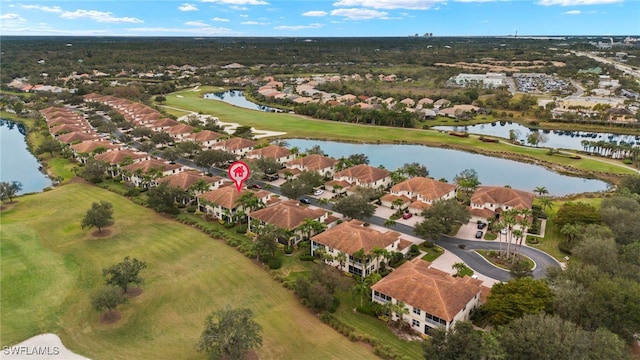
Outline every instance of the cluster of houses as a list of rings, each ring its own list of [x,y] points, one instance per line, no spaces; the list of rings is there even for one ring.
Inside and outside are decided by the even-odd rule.
[[[80,162],[91,156],[109,164],[109,172],[138,187],[151,187],[164,183],[187,191],[203,212],[215,218],[232,221],[242,214],[247,216],[250,232],[256,232],[262,225],[271,224],[288,231],[294,243],[305,237],[310,237],[312,253],[321,251],[332,256],[324,257],[327,264],[352,274],[364,277],[379,270],[382,263],[386,261],[381,249],[406,255],[416,239],[395,231],[374,227],[357,220],[345,220],[341,215],[260,189],[248,188],[238,191],[233,183],[226,179],[208,175],[186,166],[171,163],[104,138],[93,130],[83,115],[67,108],[51,107],[41,110],[53,137],[68,145]],[[454,198],[457,190],[456,185],[422,177],[414,177],[393,185],[390,171],[362,164],[336,171],[337,159],[317,154],[304,155],[292,154],[289,149],[275,145],[255,149],[256,142],[238,138],[227,139],[226,135],[205,131],[196,132],[190,126],[165,118],[152,108],[128,100],[88,93],[85,97],[86,102],[99,102],[110,106],[136,125],[170,133],[176,141],[194,141],[203,149],[220,149],[235,154],[238,159],[272,158],[282,164],[280,175],[294,177],[305,171],[314,171],[330,179],[325,185],[326,193],[350,194],[358,187],[381,188],[389,191],[380,199],[382,206],[409,211],[417,215],[437,201]],[[432,327],[448,327],[457,321],[467,319],[471,310],[480,304],[488,289],[483,287],[480,280],[469,278],[457,278],[431,267],[420,259],[405,263],[372,287],[372,300],[380,303],[401,302],[410,309],[409,314],[401,315],[416,331],[427,334]],[[485,186],[479,188],[472,197],[470,211],[474,218],[484,220],[505,210],[531,208],[534,194],[509,188]],[[243,206],[241,199],[247,193],[252,193],[258,206]],[[309,222],[322,223],[323,227],[308,227]]]

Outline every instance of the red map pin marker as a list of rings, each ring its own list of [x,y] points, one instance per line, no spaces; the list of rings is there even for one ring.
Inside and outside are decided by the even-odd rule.
[[[240,192],[243,184],[249,177],[250,173],[250,169],[244,162],[240,161],[235,161],[237,162],[232,163],[228,169],[228,173],[229,177],[236,185],[238,192]]]

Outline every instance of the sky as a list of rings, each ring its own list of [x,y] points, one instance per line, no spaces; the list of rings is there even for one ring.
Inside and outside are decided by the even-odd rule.
[[[434,36],[488,36],[533,35],[640,35],[640,0],[329,0],[325,1],[243,0],[127,0],[85,1],[51,0],[31,1],[1,0],[0,5],[0,35],[97,36],[163,36],[212,37],[224,36],[295,37],[343,37],[410,36],[430,33]]]

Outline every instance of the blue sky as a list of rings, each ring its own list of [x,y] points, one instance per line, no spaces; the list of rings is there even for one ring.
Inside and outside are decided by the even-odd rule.
[[[0,35],[152,36],[285,36],[289,37],[344,36],[402,36],[431,33],[435,36],[496,36],[513,35],[517,31],[519,35],[640,35],[640,0],[355,0],[311,1],[251,0],[190,0],[182,1],[160,0],[72,1],[60,0],[31,1],[3,0],[0,4]]]

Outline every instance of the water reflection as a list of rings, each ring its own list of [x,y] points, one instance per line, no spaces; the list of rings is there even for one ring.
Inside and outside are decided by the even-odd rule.
[[[627,144],[633,146],[640,146],[640,136],[593,132],[564,130],[541,130],[545,136],[547,141],[543,142],[539,146],[551,148],[559,148],[577,150],[586,150],[582,142],[585,140],[592,141],[602,141],[619,145]],[[511,130],[515,131],[519,142],[523,144],[527,144],[527,137],[530,133],[538,130],[534,129],[515,123],[502,121],[489,124],[479,124],[467,126],[435,126],[431,129],[450,131],[463,131],[475,134],[493,136],[509,139]]]
[[[541,167],[520,162],[453,150],[427,147],[418,145],[364,144],[356,144],[325,141],[294,139],[287,140],[290,147],[297,147],[301,152],[318,144],[327,155],[337,158],[357,153],[362,153],[367,155],[372,166],[383,166],[389,170],[394,170],[406,163],[415,162],[426,165],[430,176],[438,179],[443,178],[451,182],[455,176],[465,169],[471,168],[476,170],[483,185],[503,186],[508,185],[514,188],[528,191],[532,191],[535,187],[544,186],[548,189],[551,195],[560,196],[577,193],[604,191],[608,188],[608,183],[599,180],[585,179],[558,174]]]
[[[21,124],[6,120],[0,118],[0,181],[18,181],[22,183],[22,190],[18,194],[43,191],[41,190],[52,185],[51,180],[44,174],[40,170],[41,166],[35,157],[28,151],[25,140],[26,132],[25,127]]]
[[[225,102],[229,104],[248,109],[269,112],[276,112],[281,110],[279,110],[262,105],[256,104],[246,99],[243,91],[239,90],[229,90],[224,92],[208,93],[204,95],[204,98],[217,100]]]

